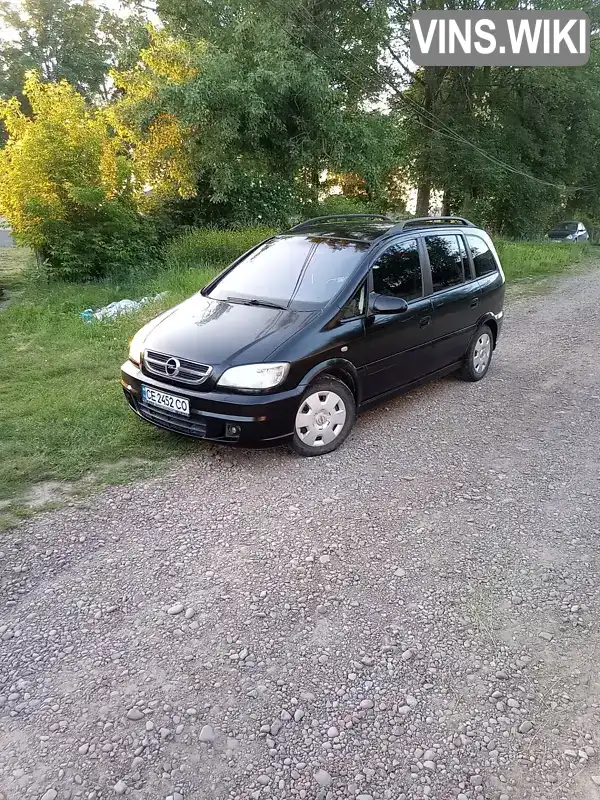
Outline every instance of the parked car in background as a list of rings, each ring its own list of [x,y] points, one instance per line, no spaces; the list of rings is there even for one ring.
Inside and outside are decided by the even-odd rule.
[[[576,221],[566,221],[558,224],[551,229],[547,236],[550,240],[563,242],[582,241],[588,241],[590,237],[583,223]]]
[[[479,381],[486,375],[502,327],[505,278],[494,246],[488,234],[465,219],[453,217],[411,219],[398,223],[377,215],[345,215],[312,219],[267,240],[247,252],[197,294],[145,325],[131,340],[128,360],[121,368],[121,383],[132,411],[154,425],[199,438],[235,444],[265,446],[290,440],[298,453],[308,456],[329,453],[343,442],[353,426],[357,412],[397,392],[404,391],[428,379],[456,371],[467,381]]]

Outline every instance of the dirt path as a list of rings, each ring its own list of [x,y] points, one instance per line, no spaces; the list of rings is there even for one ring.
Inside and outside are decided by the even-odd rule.
[[[252,453],[198,447],[197,457],[177,463],[169,474],[134,487],[110,489],[84,505],[46,515],[1,536],[0,705],[0,791],[10,800],[37,798],[251,799],[459,800],[472,799],[598,800],[600,796],[600,508],[599,504],[600,270],[564,280],[552,294],[515,300],[507,308],[505,332],[488,378],[477,386],[444,379],[365,415],[340,453],[302,461],[283,451]]]

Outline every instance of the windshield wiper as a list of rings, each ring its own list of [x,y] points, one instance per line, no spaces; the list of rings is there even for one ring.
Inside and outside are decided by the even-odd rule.
[[[267,307],[281,310],[285,310],[287,307],[271,302],[271,301],[254,298],[244,298],[233,296],[228,296],[227,300],[231,302],[247,305]]]

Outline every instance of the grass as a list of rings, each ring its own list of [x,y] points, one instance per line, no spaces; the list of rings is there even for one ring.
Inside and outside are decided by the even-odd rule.
[[[558,274],[588,258],[592,251],[590,245],[584,243],[578,244],[525,241],[516,241],[498,240],[496,246],[508,283],[536,280]]]
[[[10,304],[0,311],[0,345],[3,354],[0,390],[0,501],[17,497],[33,485],[47,481],[78,482],[92,471],[102,480],[117,481],[127,473],[139,473],[159,461],[197,446],[189,440],[157,430],[141,422],[127,409],[119,383],[119,366],[127,357],[128,340],[144,322],[204,286],[215,270],[170,270],[161,275],[114,285],[72,285],[60,283],[22,287],[17,295],[18,283],[6,256],[8,249],[0,248],[0,274],[10,277],[10,286],[15,295]],[[136,298],[162,291],[169,293],[163,302],[151,304],[135,314],[123,316],[112,321],[87,324],[78,316],[84,308],[102,306],[123,297]],[[20,500],[10,511],[0,512],[6,519],[18,511]]]
[[[0,528],[29,513],[24,494],[41,483],[55,481],[79,484],[91,475],[93,481],[116,482],[142,474],[169,457],[203,447],[197,443],[156,429],[138,420],[127,408],[119,384],[119,366],[126,359],[128,340],[145,321],[201,288],[218,270],[225,253],[232,258],[232,243],[212,239],[208,248],[215,263],[211,265],[204,249],[207,235],[203,232],[171,247],[168,267],[159,274],[141,276],[124,282],[81,285],[58,283],[46,284],[29,280],[25,267],[32,256],[21,248],[0,248],[0,284],[8,287],[12,301],[0,311],[0,348],[3,355],[0,388]],[[572,245],[500,242],[498,247],[509,283],[555,274],[584,259],[590,249]],[[99,307],[125,297],[133,299],[166,291],[169,295],[159,303],[151,304],[137,313],[106,322],[86,324],[78,316],[84,308]],[[249,246],[265,232],[241,235],[237,245]]]
[[[28,266],[32,259],[32,254],[28,249],[19,247],[0,247],[0,287],[9,287],[22,285],[24,271]]]

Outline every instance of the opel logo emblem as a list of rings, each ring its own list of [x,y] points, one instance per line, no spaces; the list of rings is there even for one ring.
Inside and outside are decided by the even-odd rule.
[[[174,377],[178,375],[180,368],[180,363],[178,359],[171,356],[165,363],[165,370],[168,376]]]

